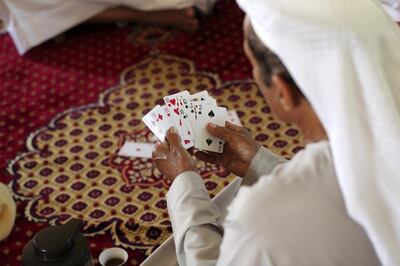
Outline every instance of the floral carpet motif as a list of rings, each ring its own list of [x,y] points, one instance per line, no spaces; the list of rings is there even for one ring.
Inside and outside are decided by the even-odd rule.
[[[173,37],[176,32],[175,30],[167,30],[159,27],[147,26],[145,27],[137,26],[130,35],[129,38],[129,42],[136,46],[143,45],[147,45],[152,46],[155,48],[169,39]]]
[[[124,141],[155,142],[154,137],[140,120],[154,105],[162,103],[163,96],[187,89],[192,93],[206,89],[217,100],[218,104],[237,111],[243,125],[250,129],[256,139],[276,153],[289,158],[300,149],[302,136],[297,128],[279,121],[271,113],[253,81],[235,81],[222,84],[217,75],[196,71],[191,61],[167,55],[158,55],[143,61],[127,69],[122,73],[119,85],[101,94],[98,103],[84,106],[66,111],[54,118],[49,125],[39,130],[30,136],[27,143],[29,151],[19,156],[9,164],[9,169],[16,178],[11,183],[12,190],[16,197],[27,201],[24,214],[30,221],[57,224],[63,223],[72,217],[83,219],[86,223],[84,231],[87,235],[100,235],[109,230],[116,244],[131,249],[140,249],[148,254],[171,234],[171,228],[168,216],[165,195],[170,184],[157,170],[150,159],[119,157],[117,153]],[[205,182],[206,188],[212,197],[232,180],[233,176],[220,167],[198,162],[198,169]]]

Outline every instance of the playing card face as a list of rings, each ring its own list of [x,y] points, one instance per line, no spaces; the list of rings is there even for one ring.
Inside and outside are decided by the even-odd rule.
[[[157,106],[153,108],[150,112],[143,117],[142,120],[146,125],[160,141],[164,142],[166,133],[169,128],[173,126],[169,117],[165,111],[164,107],[157,105]]]
[[[186,97],[181,97],[180,101],[181,99],[182,108],[186,114],[190,115],[190,111],[192,110],[193,104],[191,101],[191,97],[190,95]]]
[[[217,106],[216,100],[212,98],[207,98],[209,99],[198,101],[191,102],[193,103],[193,107],[194,113],[193,111],[194,117],[194,123],[196,123],[198,113],[200,116],[203,112],[203,110],[202,110],[205,105]]]
[[[136,142],[126,141],[121,148],[118,153],[119,156],[135,157],[142,158],[150,158],[152,157],[152,153],[154,146],[154,144],[150,143],[142,143]]]
[[[188,116],[185,117],[184,112],[181,111],[182,106],[180,101],[181,97],[189,97],[190,95],[188,91],[183,91],[176,94],[164,97],[165,104],[169,111],[171,119],[175,128],[176,128],[182,140],[182,144],[184,148],[188,148],[193,147],[194,143],[193,142],[193,138],[194,140],[193,134],[190,130],[186,125],[184,121],[186,119],[188,119]]]
[[[182,120],[184,124],[186,130],[184,133],[184,137],[185,137],[193,141],[194,141],[194,128],[191,120],[191,116],[189,114],[190,110],[189,109],[189,105],[190,103],[187,96],[178,96],[179,107],[180,117]]]
[[[183,147],[187,149],[194,146],[201,150],[216,152],[221,153],[223,150],[224,141],[211,135],[207,129],[207,124],[211,122],[221,126],[225,126],[225,121],[228,120],[237,125],[241,125],[240,120],[235,111],[227,112],[226,108],[218,107],[216,100],[209,96],[207,91],[202,91],[192,95],[187,91],[183,91],[176,94],[164,97],[165,105],[161,106],[157,105],[156,107],[143,117],[143,121],[160,141],[164,142],[166,133],[171,126],[175,127],[182,141]],[[124,149],[120,149],[124,153]],[[148,152],[147,156],[151,156]],[[142,156],[140,153],[138,156]]]
[[[169,110],[166,105],[162,105],[164,106],[161,106],[167,116],[169,121],[170,121],[171,125],[173,125],[173,124],[170,117],[171,115],[169,111]]]
[[[236,111],[234,110],[229,110],[231,111],[227,111],[227,118],[228,116],[227,121],[228,121],[233,124],[241,127],[243,126],[239,117]]]
[[[212,135],[208,132],[207,127],[208,123],[213,123],[220,126],[225,126],[225,122],[227,118],[226,108],[216,106],[207,104],[201,104],[197,106],[201,112],[197,115],[195,135],[195,148],[202,150],[215,152],[222,153],[223,149],[224,141]]]
[[[204,90],[204,91],[199,92],[190,96],[190,101],[199,101],[206,100],[210,97],[209,96],[208,92]]]
[[[187,97],[182,97],[182,108],[187,116],[188,116],[188,122],[189,126],[191,129],[193,133],[193,137],[194,136],[195,124],[195,114],[194,105],[192,101],[191,103],[191,96]],[[193,139],[194,141],[194,138]]]

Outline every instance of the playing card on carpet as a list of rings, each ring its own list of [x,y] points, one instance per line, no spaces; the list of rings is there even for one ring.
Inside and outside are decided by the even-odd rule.
[[[223,148],[224,142],[222,139],[215,137],[208,132],[207,127],[208,123],[213,123],[219,126],[225,126],[225,122],[227,118],[226,108],[214,106],[215,105],[204,104],[206,105],[198,105],[200,111],[202,112],[197,114],[195,136],[195,148],[202,150],[210,151],[219,153],[223,153]]]
[[[119,156],[135,157],[144,158],[150,158],[152,157],[152,153],[154,146],[154,144],[150,143],[140,143],[138,142],[126,141],[120,149],[118,153]]]

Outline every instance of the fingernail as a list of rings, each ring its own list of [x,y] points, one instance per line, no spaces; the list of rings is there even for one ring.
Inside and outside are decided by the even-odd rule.
[[[209,123],[208,125],[211,129],[215,129],[217,125],[213,123]]]
[[[156,161],[157,160],[167,160],[167,156],[166,155],[162,156],[155,157],[152,159]]]
[[[175,127],[172,127],[171,129],[172,133],[178,134],[176,133],[178,133]]]

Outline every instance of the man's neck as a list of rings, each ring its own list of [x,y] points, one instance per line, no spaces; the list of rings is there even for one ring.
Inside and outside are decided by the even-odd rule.
[[[303,110],[299,116],[296,122],[296,123],[302,132],[304,137],[304,141],[307,145],[307,143],[317,142],[323,140],[327,140],[328,138],[325,130],[319,119],[311,107],[308,103],[304,103],[303,102],[304,106],[302,106]]]

